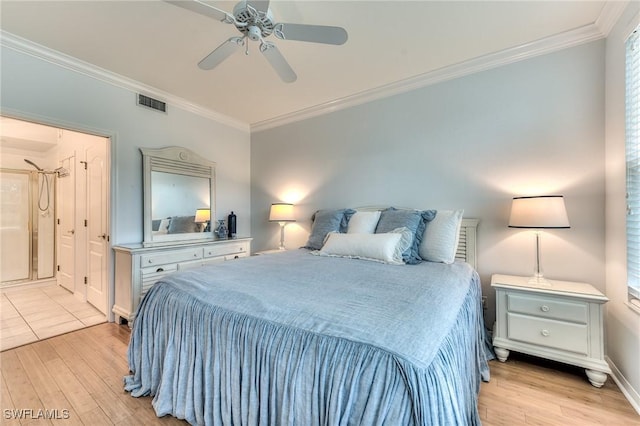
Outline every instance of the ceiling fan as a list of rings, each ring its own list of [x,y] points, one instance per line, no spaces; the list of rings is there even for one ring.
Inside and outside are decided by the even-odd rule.
[[[232,14],[217,8],[211,5],[212,1],[202,0],[174,1],[166,0],[167,2],[205,16],[233,25],[241,32],[242,36],[231,37],[202,59],[198,64],[201,69],[206,70],[213,69],[235,52],[245,46],[245,53],[248,54],[248,43],[247,39],[260,42],[259,49],[282,80],[288,83],[294,82],[298,77],[274,43],[264,40],[272,34],[277,38],[285,40],[293,40],[336,45],[342,45],[347,41],[348,35],[345,29],[340,27],[315,25],[284,23],[276,23],[269,7],[269,0],[245,0],[238,3],[234,8]]]

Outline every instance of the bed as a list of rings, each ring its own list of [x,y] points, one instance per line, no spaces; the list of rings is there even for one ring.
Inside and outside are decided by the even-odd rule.
[[[171,415],[197,425],[409,425],[480,424],[477,408],[477,396],[481,379],[488,380],[486,340],[482,311],[480,278],[471,264],[475,263],[475,222],[466,220],[460,228],[453,263],[429,262],[401,266],[349,256],[321,255],[320,250],[300,249],[275,255],[257,256],[174,274],[155,284],[140,304],[133,328],[128,353],[131,374],[125,377],[125,389],[135,397],[151,395],[157,416]]]

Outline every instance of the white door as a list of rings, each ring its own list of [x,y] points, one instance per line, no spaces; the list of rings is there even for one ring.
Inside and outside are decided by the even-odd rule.
[[[72,292],[76,291],[74,280],[76,236],[75,227],[75,205],[76,201],[75,188],[75,155],[60,161],[60,166],[68,170],[70,175],[57,179],[57,201],[58,205],[57,211],[58,215],[57,220],[58,252],[58,271],[57,276],[58,284]]]
[[[86,149],[87,179],[87,211],[86,215],[87,219],[87,301],[105,314],[107,313],[108,295],[107,264],[109,243],[107,214],[108,210],[108,166],[106,154],[106,140],[93,143]]]

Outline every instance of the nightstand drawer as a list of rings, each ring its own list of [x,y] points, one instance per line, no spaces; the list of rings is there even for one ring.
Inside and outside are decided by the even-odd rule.
[[[586,303],[574,301],[567,301],[556,298],[542,296],[538,295],[535,296],[527,294],[511,293],[507,295],[507,308],[509,313],[517,313],[558,320],[575,322],[582,324],[587,324],[588,320],[588,308]]]
[[[531,344],[569,351],[585,355],[587,355],[589,350],[588,346],[589,342],[588,336],[589,332],[586,324],[578,324],[511,313],[507,313],[507,337],[512,340],[519,341]]]

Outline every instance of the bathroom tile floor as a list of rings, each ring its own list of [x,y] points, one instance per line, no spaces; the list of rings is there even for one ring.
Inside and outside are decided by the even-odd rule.
[[[106,322],[106,316],[88,303],[79,300],[71,293],[65,289],[54,284],[41,287],[20,288],[3,290],[0,296],[0,350],[2,351],[36,341],[101,323]]]

